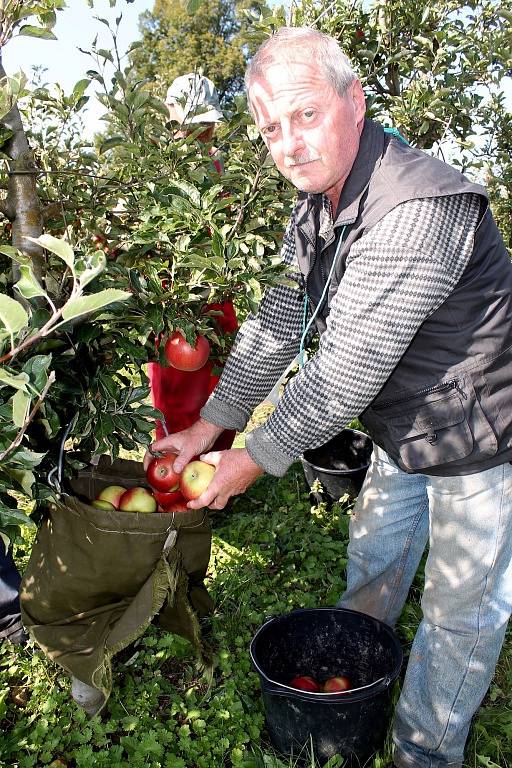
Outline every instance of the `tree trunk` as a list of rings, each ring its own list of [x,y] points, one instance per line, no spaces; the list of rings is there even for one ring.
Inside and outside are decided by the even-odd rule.
[[[43,233],[43,219],[41,207],[37,192],[36,181],[37,170],[34,162],[34,158],[26,137],[19,111],[16,105],[1,119],[2,124],[12,131],[14,135],[2,146],[3,153],[9,157],[9,177],[6,196],[2,206],[2,211],[12,223],[12,245],[31,259],[34,273],[39,280],[43,276],[44,252],[40,246],[26,238],[30,237],[37,238]],[[0,49],[0,78],[7,77],[2,64]],[[16,274],[16,264],[12,267]]]

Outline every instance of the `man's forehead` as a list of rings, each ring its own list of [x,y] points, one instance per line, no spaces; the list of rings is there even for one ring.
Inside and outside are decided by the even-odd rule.
[[[278,66],[267,67],[262,76],[256,77],[251,84],[249,90],[249,98],[252,106],[259,116],[267,115],[275,109],[284,106],[292,111],[295,105],[299,106],[305,100],[310,102],[325,101],[325,94],[326,90],[334,91],[317,66],[301,66],[289,66],[285,68]]]

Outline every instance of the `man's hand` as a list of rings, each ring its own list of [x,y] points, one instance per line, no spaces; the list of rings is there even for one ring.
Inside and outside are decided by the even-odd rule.
[[[220,509],[224,508],[230,497],[244,492],[258,477],[264,473],[263,469],[256,463],[252,459],[245,449],[231,449],[229,450],[212,452],[201,455],[200,459],[216,467],[216,472],[207,489],[201,496],[186,505],[191,509],[197,509],[207,506],[213,509]]]
[[[174,471],[179,472],[195,457],[211,448],[218,436],[223,432],[223,428],[199,418],[191,427],[156,441],[151,446],[152,450],[164,453],[175,453],[177,457],[174,463]],[[146,470],[153,457],[148,450],[144,458],[144,467]]]

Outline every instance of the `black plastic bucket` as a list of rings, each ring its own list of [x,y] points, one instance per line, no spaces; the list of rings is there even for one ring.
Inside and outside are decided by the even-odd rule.
[[[361,489],[369,465],[373,447],[372,440],[364,433],[358,430],[346,428],[328,442],[316,448],[305,451],[301,460],[308,485],[312,486],[315,480],[319,480],[325,493],[334,502],[346,493],[352,498],[356,498]],[[318,500],[323,500],[321,493]]]
[[[250,647],[251,661],[260,679],[268,732],[274,747],[283,754],[296,758],[307,754],[311,744],[316,759],[321,766],[336,754],[343,756],[351,766],[361,765],[383,746],[391,717],[391,685],[399,674],[403,658],[401,645],[393,630],[386,624],[365,614],[347,609],[327,607],[297,610],[269,620],[255,634]],[[297,675],[310,675],[322,685],[327,678],[343,674],[349,677],[353,688],[343,693],[314,693],[292,688],[288,683]]]

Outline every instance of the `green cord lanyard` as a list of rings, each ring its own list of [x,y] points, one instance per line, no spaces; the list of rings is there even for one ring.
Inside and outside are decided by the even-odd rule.
[[[303,309],[302,328],[303,330],[300,342],[299,355],[299,368],[303,367],[305,363],[305,353],[304,346],[305,340],[311,326],[314,321],[323,302],[327,291],[329,287],[343,242],[347,224],[341,228],[341,232],[327,280],[318,303],[307,324],[306,321],[308,310],[309,297],[306,290],[304,297]]]
[[[337,247],[326,283],[317,306],[308,322],[306,323],[308,311],[309,298],[306,291],[304,296],[302,324],[302,333],[299,350],[299,368],[303,367],[305,363],[305,355],[304,344],[309,330],[317,315],[319,310],[322,305],[333,275],[343,241],[347,224],[342,229]],[[410,145],[407,141],[395,127],[383,127],[384,132],[396,137],[405,144]]]

